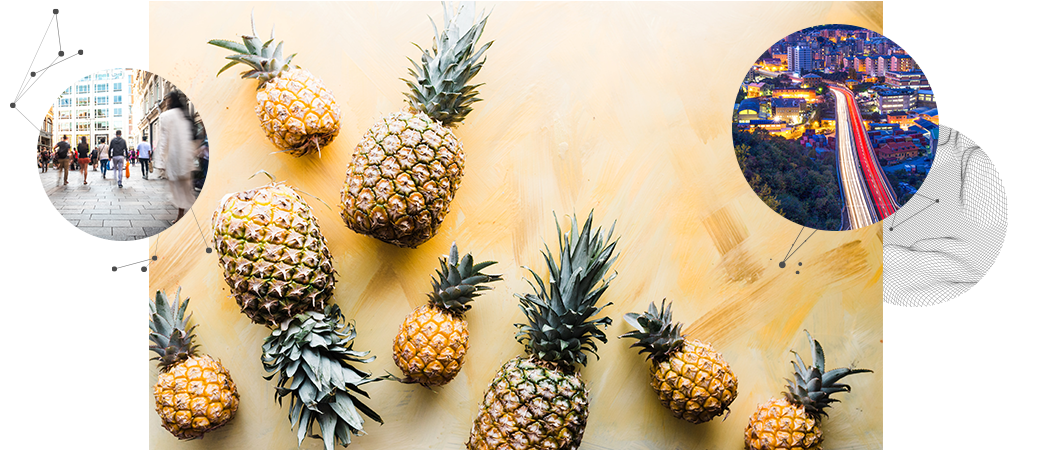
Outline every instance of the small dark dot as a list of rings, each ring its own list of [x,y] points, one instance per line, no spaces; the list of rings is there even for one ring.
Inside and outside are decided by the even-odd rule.
[[[78,49],[78,54],[81,55],[83,55],[83,51],[81,48],[79,51]]]
[[[141,269],[142,272],[146,272],[147,271],[147,267],[146,266],[142,266]]]
[[[35,71],[30,73],[31,77],[35,77],[36,76],[36,72]]]
[[[58,54],[59,57],[64,56],[64,51],[59,51]]]
[[[53,9],[53,14],[58,14],[59,12],[59,10],[57,9]]]
[[[118,268],[116,266],[112,266],[112,271],[115,272],[116,272]]]
[[[890,226],[889,231],[893,231],[894,229],[895,228],[891,227]]]
[[[802,266],[802,262],[800,262],[799,261],[798,266]]]
[[[154,261],[155,261],[159,258],[155,255],[154,255],[150,258]]]
[[[796,272],[794,273],[799,274],[800,272],[796,270]]]
[[[10,102],[10,107],[13,108],[17,107],[16,106],[16,104],[12,102],[11,104]]]
[[[936,199],[935,202],[938,203],[941,201],[938,199]]]
[[[784,268],[786,266],[785,262],[781,261],[779,264],[780,269],[781,268]]]
[[[208,247],[205,250],[205,252],[209,254],[210,253],[212,253],[212,248]]]

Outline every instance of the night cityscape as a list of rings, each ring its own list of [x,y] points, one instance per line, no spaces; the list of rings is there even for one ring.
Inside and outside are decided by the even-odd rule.
[[[933,91],[915,60],[896,44],[877,33],[859,27],[833,25],[808,28],[778,41],[762,54],[748,72],[735,98],[733,138],[738,161],[751,187],[768,206],[794,222],[817,229],[834,230],[859,228],[886,218],[913,196],[932,164],[939,121]]]

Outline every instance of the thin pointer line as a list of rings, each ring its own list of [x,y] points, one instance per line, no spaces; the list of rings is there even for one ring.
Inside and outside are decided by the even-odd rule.
[[[1045,339],[880,339],[881,344],[1045,344]]]
[[[197,218],[193,209],[191,208],[190,207],[190,212],[191,212],[197,225],[201,235],[201,238],[205,244],[205,246],[209,247],[209,243],[208,243]]]
[[[814,229],[812,233],[803,241],[804,242],[797,247],[794,251],[796,253],[815,233],[818,230]],[[785,257],[784,262],[791,257],[794,253],[790,253],[789,255]]]
[[[148,262],[149,260],[147,259],[145,260],[144,260],[117,267],[118,269],[121,268],[127,267],[133,265],[139,264],[144,262]]]
[[[137,346],[149,343],[147,340],[0,340],[0,345],[20,345],[24,344],[31,345],[60,345],[64,346],[73,345],[99,345],[122,344],[131,344]]]
[[[21,116],[25,118],[36,131],[39,132],[41,131],[40,128],[29,119],[17,108],[15,108],[16,112],[17,110]]]
[[[900,223],[895,226],[897,226],[901,225],[907,221],[915,217],[919,214],[937,203],[933,202],[923,208],[914,214],[900,222]]]
[[[35,83],[39,81],[46,72],[51,66],[47,66],[42,70],[37,72],[37,76],[33,78],[33,81],[26,86],[18,94],[15,100],[16,103],[22,98]],[[54,65],[55,61],[53,60],[51,65]],[[58,56],[54,59],[57,60]]]
[[[54,16],[54,20],[59,43],[59,50],[61,51],[62,49],[60,33],[60,29],[58,21],[58,17],[56,13]]]
[[[787,261],[786,260],[789,256],[790,255],[795,243],[796,243],[801,234],[804,230],[804,226],[800,231],[798,235],[796,237],[788,251],[783,261]]]
[[[57,16],[55,14],[49,23],[41,40],[37,50],[24,76],[22,84],[20,87],[19,92],[21,91],[21,87],[24,86],[29,75],[32,70],[32,66],[35,62],[35,58],[37,57],[48,32],[51,24],[56,20]]]

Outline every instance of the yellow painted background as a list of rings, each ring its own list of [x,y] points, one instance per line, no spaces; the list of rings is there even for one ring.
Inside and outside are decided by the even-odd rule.
[[[476,81],[486,83],[474,111],[456,131],[467,152],[464,182],[438,235],[417,249],[401,249],[349,231],[336,213],[348,157],[365,129],[378,117],[402,107],[407,58],[420,53],[410,42],[429,46],[433,35],[427,15],[442,23],[439,3],[152,3],[150,7],[150,68],[183,89],[199,109],[209,132],[212,158],[209,179],[193,210],[204,232],[203,238],[191,216],[152,239],[151,288],[172,291],[180,284],[191,302],[202,350],[224,361],[240,388],[241,404],[235,421],[197,441],[179,442],[160,427],[150,390],[157,371],[150,361],[148,404],[151,449],[289,449],[297,446],[286,412],[273,402],[273,382],[264,381],[259,348],[268,331],[241,315],[223,280],[216,255],[204,251],[210,240],[210,217],[223,194],[248,189],[267,180],[247,177],[261,169],[323,199],[332,209],[310,199],[340,273],[334,298],[358,327],[357,349],[371,349],[378,359],[366,368],[376,373],[397,370],[390,357],[392,339],[406,313],[424,301],[429,276],[452,241],[483,259],[494,259],[506,277],[468,313],[473,344],[463,371],[453,383],[436,391],[390,383],[367,386],[386,425],[366,422],[368,435],[352,439],[356,449],[462,449],[484,388],[502,362],[524,351],[514,339],[514,324],[523,319],[512,294],[528,291],[521,265],[540,267],[540,248],[555,242],[553,214],[595,210],[596,220],[607,225],[616,218],[621,256],[615,268],[619,275],[608,292],[611,340],[582,373],[591,390],[592,407],[582,449],[740,449],[747,420],[757,404],[779,394],[790,371],[791,349],[809,355],[803,331],[808,328],[824,345],[830,367],[856,364],[876,372],[852,377],[853,393],[843,395],[825,423],[826,449],[882,447],[882,363],[881,226],[849,232],[817,232],[782,270],[778,265],[802,228],[771,212],[748,187],[733,156],[730,132],[732,102],[746,70],[771,43],[803,27],[842,22],[882,31],[882,3],[479,3],[493,9],[483,40],[496,40]],[[323,79],[343,111],[341,134],[320,158],[281,156],[263,135],[253,111],[255,81],[240,79],[234,70],[215,78],[227,51],[205,44],[211,38],[235,39],[248,31],[251,7],[262,37],[276,23],[276,36],[298,63]],[[739,379],[739,396],[728,419],[698,426],[670,417],[648,386],[648,363],[617,336],[628,330],[620,316],[665,297],[675,301],[675,318],[686,323],[685,332],[713,344],[730,362]],[[307,439],[302,448],[321,448],[320,440]]]

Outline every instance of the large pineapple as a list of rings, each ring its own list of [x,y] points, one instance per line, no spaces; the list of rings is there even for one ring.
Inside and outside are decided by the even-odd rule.
[[[224,196],[213,216],[214,240],[226,281],[242,311],[254,322],[271,326],[278,325],[293,316],[308,311],[322,311],[333,292],[335,279],[331,256],[310,207],[292,187],[282,183],[272,183],[265,186]]]
[[[800,356],[793,352],[798,361],[792,361],[795,372],[794,380],[788,380],[788,391],[784,393],[785,399],[776,398],[760,404],[750,418],[745,433],[745,450],[806,450],[821,449],[823,436],[820,424],[821,417],[826,415],[825,410],[830,404],[840,401],[829,397],[834,393],[850,391],[851,387],[838,381],[851,374],[872,372],[866,369],[840,368],[826,371],[823,348],[807,332],[814,362],[813,366],[806,366]]]
[[[161,420],[161,425],[179,439],[194,439],[202,437],[205,433],[223,426],[235,416],[239,403],[239,395],[235,384],[226,368],[217,360],[208,355],[197,352],[198,346],[193,344],[195,325],[188,327],[190,316],[185,315],[189,299],[180,302],[180,288],[173,302],[169,302],[165,294],[158,290],[154,301],[150,301],[150,350],[158,355],[151,360],[158,360],[159,373],[154,388],[156,410]]]
[[[501,275],[482,274],[482,270],[496,263],[490,261],[474,264],[472,254],[465,254],[463,258],[459,258],[457,246],[453,243],[448,258],[440,258],[440,267],[437,271],[439,279],[432,278],[432,292],[428,294],[429,301],[416,309],[406,318],[393,342],[393,355],[395,363],[404,373],[408,382],[415,382],[427,387],[440,386],[450,382],[462,368],[465,354],[469,347],[469,335],[464,313],[471,308],[470,302],[483,291],[492,289],[484,283],[501,280]]]
[[[698,340],[689,340],[680,334],[681,324],[671,322],[671,306],[663,301],[660,310],[652,301],[647,312],[642,314],[630,313],[624,316],[625,321],[638,329],[621,336],[638,339],[631,347],[641,347],[640,353],[649,353],[648,359],[652,360],[651,371],[651,384],[665,407],[669,408],[674,416],[696,424],[703,423],[728,411],[729,406],[737,396],[737,379],[727,362],[713,347]]]
[[[333,141],[340,129],[340,110],[331,92],[319,77],[290,63],[296,53],[284,58],[282,41],[274,46],[274,28],[269,40],[264,41],[256,35],[252,13],[251,20],[252,34],[242,36],[243,43],[219,39],[209,40],[210,44],[235,52],[225,58],[233,60],[219,70],[218,75],[236,64],[245,64],[251,68],[241,73],[243,78],[258,79],[255,112],[268,139],[284,151],[296,156],[301,156],[314,152],[319,153],[321,148]]]
[[[476,47],[487,18],[482,12],[476,22],[474,2],[466,2],[452,16],[444,4],[444,31],[435,39],[431,52],[423,50],[420,65],[411,59],[414,68],[409,71],[414,78],[406,81],[409,87],[407,109],[380,119],[366,132],[352,155],[341,194],[341,215],[346,224],[355,231],[401,247],[416,247],[435,235],[449,209],[463,175],[465,157],[461,144],[451,129],[463,120],[478,99],[477,85],[466,84],[478,73],[485,61],[481,56],[493,42]]]
[[[610,317],[594,318],[607,305],[596,306],[614,276],[606,274],[616,258],[613,254],[617,241],[609,242],[613,227],[604,239],[601,228],[592,235],[592,218],[590,214],[583,228],[579,231],[575,217],[570,232],[564,236],[559,229],[559,263],[555,261],[549,249],[545,249],[544,258],[550,273],[547,285],[531,270],[536,282],[534,293],[521,296],[521,307],[527,318],[527,323],[519,324],[516,339],[525,346],[528,356],[511,359],[501,367],[484,395],[467,444],[468,450],[515,449],[577,449],[581,444],[589,409],[588,390],[577,371],[576,364],[587,365],[587,355],[583,352],[596,352],[596,340],[606,343],[605,333],[598,328],[611,325]]]
[[[358,369],[353,363],[367,363],[375,359],[366,352],[353,350],[353,341],[356,335],[353,324],[346,324],[339,307],[334,303],[319,311],[308,311],[292,317],[274,329],[263,345],[262,360],[264,367],[269,374],[266,379],[277,378],[276,397],[281,405],[284,397],[290,395],[289,418],[297,433],[299,446],[306,435],[322,439],[326,450],[333,450],[335,445],[349,446],[352,435],[363,435],[363,415],[381,423],[380,415],[363,403],[363,397],[370,398],[360,387],[382,378],[371,378],[369,373]],[[317,423],[319,428],[318,435],[311,430]]]

